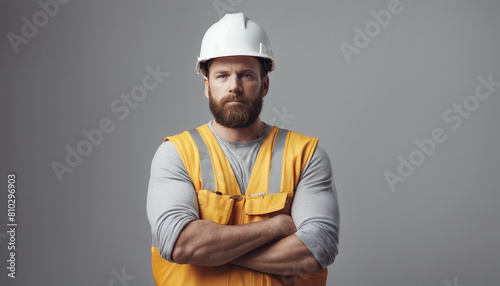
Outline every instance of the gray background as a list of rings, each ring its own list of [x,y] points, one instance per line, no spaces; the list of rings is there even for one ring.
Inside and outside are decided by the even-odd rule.
[[[263,121],[316,137],[331,156],[341,210],[340,253],[331,267],[327,285],[355,286],[420,285],[500,286],[500,224],[499,195],[500,140],[499,127],[500,87],[454,130],[442,117],[445,111],[474,93],[480,75],[500,82],[500,2],[452,0],[430,1],[401,0],[402,11],[391,19],[349,63],[339,47],[342,42],[354,45],[355,27],[362,28],[375,18],[369,12],[385,9],[390,1],[252,1],[246,0],[186,1],[72,1],[66,4],[15,53],[7,35],[11,32],[22,36],[23,16],[33,23],[33,15],[42,10],[37,1],[4,0],[0,3],[1,99],[0,112],[2,128],[1,159],[2,188],[0,210],[0,280],[3,285],[153,285],[150,262],[150,229],[146,216],[146,195],[151,159],[164,137],[203,124],[211,118],[203,91],[202,78],[193,70],[202,37],[207,28],[221,17],[214,5],[222,3],[234,12],[241,11],[266,29],[276,55],[277,68],[270,76],[271,87],[262,114]],[[74,149],[84,138],[81,131],[97,128],[102,118],[110,118],[115,128],[60,182],[51,166],[51,162],[65,163],[66,145]],[[384,178],[384,171],[398,173],[399,154],[406,158],[417,148],[413,140],[429,138],[434,128],[442,128],[447,137],[403,183],[397,183],[393,192]],[[6,277],[7,174],[11,171],[17,173],[17,279]],[[147,65],[170,74],[123,120],[110,108],[111,102],[141,84]],[[124,271],[129,280],[118,280],[115,274]]]

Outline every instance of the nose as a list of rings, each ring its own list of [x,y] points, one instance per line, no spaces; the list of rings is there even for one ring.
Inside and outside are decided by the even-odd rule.
[[[229,80],[229,92],[232,93],[240,93],[242,92],[242,88],[241,79],[239,76],[235,75],[236,76],[231,76]]]

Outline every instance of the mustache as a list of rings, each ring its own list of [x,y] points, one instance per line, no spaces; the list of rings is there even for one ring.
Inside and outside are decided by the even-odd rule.
[[[221,99],[220,103],[223,105],[224,104],[230,102],[241,102],[247,104],[249,104],[250,100],[249,100],[242,95],[238,95],[233,93],[234,94],[230,94]]]

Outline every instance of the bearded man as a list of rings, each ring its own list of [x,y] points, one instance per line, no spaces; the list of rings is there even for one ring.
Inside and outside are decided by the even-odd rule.
[[[204,125],[177,135],[167,137],[157,150],[152,162],[147,203],[148,218],[152,228],[152,267],[156,285],[326,285],[327,268],[334,260],[338,252],[339,212],[331,165],[328,155],[318,144],[318,139],[266,124],[260,118],[263,101],[269,90],[269,72],[274,71],[275,63],[267,34],[260,26],[240,13],[228,14],[209,28],[203,39],[197,65],[198,72],[204,76],[205,93],[214,119]]]

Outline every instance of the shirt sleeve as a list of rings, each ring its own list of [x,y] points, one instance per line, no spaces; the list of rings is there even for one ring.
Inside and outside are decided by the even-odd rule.
[[[327,153],[318,145],[311,159],[307,164],[303,171],[295,192],[291,213],[298,230],[295,233],[323,267],[326,267],[334,261],[338,252],[339,234],[339,209],[336,191],[333,178],[331,163]]]
[[[157,247],[161,256],[168,261],[173,262],[172,257],[173,248],[178,237],[185,226],[192,221],[199,219],[199,213],[196,193],[187,171],[177,150],[171,141],[166,141],[160,145],[152,160],[150,176],[147,198],[147,214],[151,227],[153,246]]]

